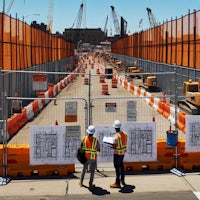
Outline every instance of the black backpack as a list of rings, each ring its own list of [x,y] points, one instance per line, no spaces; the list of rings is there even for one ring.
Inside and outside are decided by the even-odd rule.
[[[85,155],[85,150],[84,152],[80,146],[77,151],[77,152],[76,156],[79,161],[81,164],[85,164],[87,160],[86,156]]]

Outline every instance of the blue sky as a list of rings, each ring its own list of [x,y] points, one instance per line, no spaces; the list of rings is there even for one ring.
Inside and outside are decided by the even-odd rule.
[[[76,20],[81,3],[84,3],[84,8],[85,8],[82,21],[82,28],[101,28],[103,31],[105,24],[106,20],[106,16],[108,16],[108,20],[107,27],[109,36],[112,29],[112,36],[116,33],[113,25],[113,21],[111,13],[111,7],[109,6],[114,6],[115,10],[117,14],[119,23],[121,15],[128,23],[127,31],[131,34],[140,31],[139,24],[140,19],[143,19],[143,24],[142,26],[144,30],[149,28],[149,22],[147,13],[146,8],[149,7],[152,11],[154,15],[157,20],[161,24],[167,20],[175,19],[188,14],[189,9],[191,13],[195,10],[200,10],[200,0],[54,0],[53,12],[51,15],[53,18],[53,33],[57,32],[55,31],[63,32],[65,28],[71,28],[74,22],[75,24]],[[9,13],[14,17],[17,15],[19,19],[23,20],[23,16],[25,16],[25,20],[29,25],[34,19],[39,23],[48,23],[49,9],[49,0],[14,0],[11,8]],[[5,1],[5,13],[8,9],[11,0],[0,0],[0,4],[1,12],[3,9],[3,1]]]

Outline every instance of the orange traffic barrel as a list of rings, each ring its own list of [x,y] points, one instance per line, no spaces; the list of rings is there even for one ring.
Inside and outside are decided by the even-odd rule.
[[[86,78],[88,77],[84,78],[84,85],[88,85],[88,78]]]
[[[100,83],[105,83],[105,76],[101,75],[100,78]]]
[[[117,78],[113,77],[112,80],[112,88],[117,88],[117,84],[118,82]]]
[[[96,69],[96,74],[100,74],[99,68]]]
[[[82,75],[80,76],[84,77],[85,75],[85,68],[82,68]]]
[[[108,95],[109,94],[108,91],[108,85],[109,84],[105,83],[103,84],[102,85],[102,94],[104,95]]]

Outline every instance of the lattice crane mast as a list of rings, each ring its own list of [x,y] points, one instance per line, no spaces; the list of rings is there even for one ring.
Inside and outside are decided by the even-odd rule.
[[[112,15],[113,19],[114,27],[117,35],[120,35],[120,28],[119,23],[116,12],[115,13],[115,9],[114,6],[111,6]]]
[[[147,11],[150,24],[150,27],[154,27],[158,26],[158,24],[153,14],[151,9],[150,8],[146,8]]]
[[[83,2],[80,7],[76,18],[72,26],[73,29],[76,21],[76,25],[75,28],[80,29],[81,27],[83,15],[83,11],[84,5]]]
[[[54,4],[54,0],[49,0],[49,7],[47,21],[48,19],[47,30],[50,34],[52,32],[53,22],[53,18]]]

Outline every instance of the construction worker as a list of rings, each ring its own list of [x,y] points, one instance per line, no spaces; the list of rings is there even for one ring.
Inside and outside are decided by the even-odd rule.
[[[114,127],[116,132],[113,137],[114,137],[114,143],[112,146],[112,147],[114,150],[114,156],[113,158],[114,166],[116,174],[116,178],[115,183],[111,184],[110,183],[110,188],[121,188],[120,182],[123,185],[125,185],[125,177],[124,168],[124,164],[123,162],[125,153],[127,150],[127,133],[123,131],[121,131],[121,123],[119,120],[115,120],[113,126]]]
[[[83,182],[85,174],[85,173],[89,166],[90,175],[89,184],[89,190],[92,190],[95,186],[95,184],[93,184],[94,176],[95,169],[97,168],[97,151],[100,151],[100,146],[99,142],[97,138],[93,136],[95,132],[95,127],[92,125],[90,125],[87,130],[88,135],[84,137],[83,138],[81,144],[82,149],[86,152],[85,153],[87,160],[83,167],[79,184],[82,188],[83,184]]]

